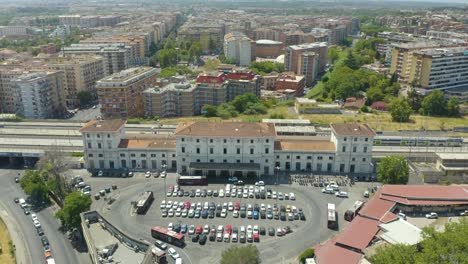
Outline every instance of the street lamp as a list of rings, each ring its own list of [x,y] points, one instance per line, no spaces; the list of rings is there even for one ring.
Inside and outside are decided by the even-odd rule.
[[[276,196],[276,200],[278,200],[278,192],[279,178],[278,180],[280,170],[280,166],[276,166],[275,168],[276,174],[276,188],[277,192]]]

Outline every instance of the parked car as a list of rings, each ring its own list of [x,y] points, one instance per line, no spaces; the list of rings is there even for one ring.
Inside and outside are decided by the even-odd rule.
[[[270,236],[275,236],[275,229],[273,227],[269,227],[268,230],[269,237]]]
[[[343,198],[347,198],[348,197],[348,193],[343,191],[338,191],[340,192],[336,192],[335,195],[337,197]]]
[[[154,244],[155,246],[163,250],[166,250],[167,248],[167,244],[159,240],[156,240]]]
[[[468,210],[466,210],[462,212],[461,211],[460,216],[468,216]]]
[[[169,248],[168,253],[174,260],[180,257],[176,250],[173,248]]]
[[[204,245],[205,244],[207,240],[207,236],[206,234],[202,234],[199,239],[199,243],[200,245]]]
[[[438,214],[434,212],[432,212],[430,213],[425,215],[426,218],[431,219],[436,219],[438,218]]]

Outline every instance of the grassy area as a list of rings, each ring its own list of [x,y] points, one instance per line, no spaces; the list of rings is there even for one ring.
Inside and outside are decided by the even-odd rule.
[[[0,256],[0,263],[5,264],[12,264],[16,263],[15,258],[14,251],[12,248],[11,238],[7,228],[5,224],[1,218],[0,219],[0,245],[2,249]]]

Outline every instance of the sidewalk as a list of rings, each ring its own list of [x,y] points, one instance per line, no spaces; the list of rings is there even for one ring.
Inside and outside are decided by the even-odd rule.
[[[0,216],[5,223],[11,236],[13,243],[16,247],[15,251],[16,263],[19,264],[32,264],[31,255],[29,249],[25,243],[26,240],[22,232],[15,223],[15,219],[12,218],[5,209],[6,207],[0,200]]]

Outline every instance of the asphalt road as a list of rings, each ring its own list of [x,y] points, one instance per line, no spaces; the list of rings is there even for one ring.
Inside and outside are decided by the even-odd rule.
[[[101,115],[100,110],[100,105],[96,105],[98,106],[94,109],[92,107],[85,109],[80,110],[72,117],[67,120],[82,121],[88,121],[96,118]]]
[[[8,170],[4,169],[0,171],[0,200],[1,206],[6,214],[14,220],[16,225],[13,228],[14,232],[19,233],[17,237],[22,238],[21,241],[14,241],[14,243],[24,243],[24,253],[17,250],[17,254],[24,254],[26,259],[24,264],[33,263],[45,263],[44,252],[40,239],[32,222],[30,215],[25,215],[19,205],[14,202],[14,197],[26,197],[19,185],[14,182],[14,178],[19,172],[15,170]],[[91,263],[89,256],[86,252],[80,253],[75,250],[65,235],[59,229],[60,225],[57,219],[53,216],[54,208],[48,207],[36,213],[46,236],[50,243],[54,260],[59,264],[65,263],[74,264],[86,264]]]
[[[256,244],[260,252],[262,261],[266,263],[294,263],[295,259],[303,250],[326,240],[337,232],[326,228],[326,203],[330,202],[335,203],[341,220],[343,212],[350,207],[358,199],[362,199],[362,191],[368,187],[362,186],[347,187],[343,189],[349,191],[350,198],[346,199],[337,198],[332,195],[322,194],[319,188],[309,186],[289,185],[281,185],[278,191],[287,192],[294,192],[297,197],[296,201],[278,201],[277,204],[289,204],[303,208],[307,219],[305,222],[297,220],[292,222],[286,221],[261,219],[257,220],[231,217],[233,212],[229,212],[227,218],[202,219],[178,218],[162,218],[159,206],[161,200],[165,198],[164,180],[160,178],[152,178],[147,179],[139,173],[133,178],[95,178],[85,177],[85,181],[91,185],[93,189],[92,194],[115,183],[119,189],[109,194],[117,200],[110,207],[102,199],[93,203],[92,208],[98,210],[109,221],[131,236],[153,242],[149,232],[150,228],[157,225],[166,226],[169,222],[199,225],[209,224],[220,225],[232,224],[237,227],[251,225],[282,227],[288,225],[293,229],[292,233],[284,237],[277,237],[261,236],[260,242]],[[183,249],[176,248],[185,263],[216,263],[220,260],[221,251],[237,243],[208,242],[204,247],[194,243],[187,236],[186,241],[187,246]],[[132,215],[130,201],[136,200],[139,194],[146,190],[152,190],[155,194],[155,201],[151,207],[145,215]],[[166,200],[189,201],[211,201],[220,202],[237,201],[237,198],[172,198]],[[242,203],[277,203],[271,199],[262,200],[252,199],[241,199]],[[175,184],[175,177],[169,174],[166,184],[167,189],[171,184]],[[220,184],[212,184],[200,188],[212,189],[221,188]],[[347,225],[346,221],[339,221],[340,229]],[[185,189],[191,189],[196,187],[185,186]],[[271,189],[276,190],[276,186]]]

